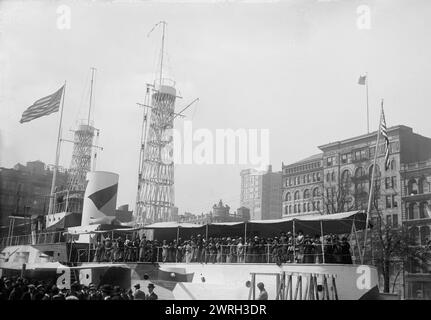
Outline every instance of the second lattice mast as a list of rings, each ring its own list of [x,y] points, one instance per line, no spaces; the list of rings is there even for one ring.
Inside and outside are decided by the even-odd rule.
[[[135,221],[139,225],[162,221],[170,221],[174,207],[174,163],[172,159],[173,154],[173,142],[172,131],[173,127],[176,95],[175,82],[169,79],[163,78],[163,55],[165,30],[166,22],[161,22],[157,25],[163,25],[162,45],[159,78],[155,81],[153,85],[147,88],[147,96],[144,114],[143,131],[141,143],[141,150],[139,167],[138,188],[135,215]]]
[[[68,186],[68,190],[75,191],[85,191],[86,183],[87,173],[92,170],[92,164],[93,148],[98,146],[93,145],[95,134],[97,139],[99,135],[99,130],[94,127],[91,119],[91,115],[93,99],[93,89],[95,72],[95,68],[92,68],[92,72],[90,90],[90,97],[88,113],[88,118],[84,120],[79,121],[77,128],[74,132],[73,150],[71,163],[69,171]],[[93,168],[95,163],[95,158],[93,162]],[[94,157],[98,154],[95,152]]]

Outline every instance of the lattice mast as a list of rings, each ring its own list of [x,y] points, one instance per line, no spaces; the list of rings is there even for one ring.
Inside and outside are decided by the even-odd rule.
[[[94,147],[93,142],[95,134],[99,135],[99,130],[94,127],[91,119],[91,115],[93,99],[93,91],[94,79],[96,68],[91,68],[92,71],[90,89],[90,93],[88,115],[87,119],[78,121],[78,128],[74,131],[73,150],[71,163],[69,171],[68,186],[68,190],[73,191],[85,191],[86,185],[86,177],[88,172],[92,169],[91,167],[93,148]],[[96,151],[94,154],[96,161]],[[94,171],[94,164],[93,169]]]
[[[153,85],[147,85],[147,89],[141,138],[141,144],[138,179],[138,186],[135,215],[136,224],[140,225],[162,221],[170,221],[174,205],[174,163],[172,159],[173,151],[173,141],[172,132],[175,115],[175,105],[176,95],[175,82],[171,80],[163,78],[163,62],[166,22],[162,21],[155,26],[162,25],[162,37],[160,63],[159,77],[154,81]]]

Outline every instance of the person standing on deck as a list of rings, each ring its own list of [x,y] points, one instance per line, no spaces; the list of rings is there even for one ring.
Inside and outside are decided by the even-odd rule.
[[[341,260],[343,264],[352,264],[352,260],[350,250],[350,245],[348,241],[347,242],[347,237],[343,237],[340,245],[341,249],[341,253],[342,257]]]
[[[237,246],[237,257],[238,263],[244,263],[244,247],[242,238],[240,236]]]
[[[264,287],[264,284],[261,282],[260,281],[257,285],[257,286],[260,291],[259,295],[257,299],[258,300],[268,300],[268,294]]]
[[[139,260],[140,262],[144,262],[145,261],[146,249],[146,239],[145,235],[143,235],[140,241],[139,246]]]
[[[314,252],[314,262],[317,264],[319,264],[323,262],[322,255],[322,244],[320,240],[320,235],[315,235],[314,242],[313,240]]]
[[[304,262],[303,261],[304,253],[304,236],[302,231],[300,229],[296,238],[296,244],[295,251],[297,251],[297,256],[296,254],[297,261],[295,262],[300,263]]]

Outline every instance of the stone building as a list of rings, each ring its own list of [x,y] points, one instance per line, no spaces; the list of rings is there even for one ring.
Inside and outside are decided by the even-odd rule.
[[[52,169],[40,161],[27,162],[26,166],[19,164],[15,165],[14,168],[0,168],[0,232],[1,236],[7,236],[9,224],[9,216],[33,217],[47,214],[49,203],[49,199],[52,180]],[[57,175],[57,186],[66,185],[67,177],[67,173],[64,169],[60,169]],[[15,224],[15,232],[19,232],[19,225],[22,222]],[[25,232],[29,230],[21,230]]]
[[[282,164],[282,168],[283,176],[282,180],[283,184],[282,190],[283,204],[283,216],[292,216],[290,215],[317,213],[323,211],[323,203],[322,199],[323,187],[323,157],[322,153],[320,153],[289,165]]]
[[[241,176],[241,187],[240,206],[250,209],[250,219],[253,220],[280,219],[282,212],[282,197],[281,193],[282,181],[282,172],[272,172],[272,166],[269,166],[266,171],[260,171],[253,169],[242,170],[240,174]]]

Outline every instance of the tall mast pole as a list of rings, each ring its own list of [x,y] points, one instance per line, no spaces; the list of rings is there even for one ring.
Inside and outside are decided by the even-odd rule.
[[[163,67],[164,47],[165,35],[165,31],[166,23],[165,21],[161,21],[161,22],[163,26],[162,31],[162,35],[161,52],[160,70],[160,85],[162,85],[162,81]]]
[[[364,256],[365,256],[368,227],[369,223],[371,206],[372,198],[373,197],[374,183],[375,170],[377,158],[379,142],[380,140],[380,129],[382,118],[383,103],[383,99],[382,98],[381,105],[381,110],[379,122],[378,127],[378,132],[376,145],[375,150],[373,165],[371,180],[370,190],[368,202],[366,221],[365,229],[364,242],[364,248],[363,253],[361,259],[361,264],[363,264]]]
[[[88,120],[87,125],[90,125],[91,109],[92,105],[93,89],[94,77],[96,69],[96,68],[93,67],[91,68],[92,72],[91,82],[90,89],[89,105],[88,116]]]
[[[370,131],[369,124],[369,106],[368,89],[368,72],[366,72],[365,84],[366,86],[366,96],[367,112],[367,133],[371,132]]]
[[[59,124],[57,140],[56,153],[55,164],[52,179],[51,189],[50,193],[49,214],[54,214],[54,193],[56,181],[56,179],[59,163],[59,159],[61,140],[62,124],[63,114],[64,104],[66,89],[66,82],[65,80],[63,88],[62,99]]]

